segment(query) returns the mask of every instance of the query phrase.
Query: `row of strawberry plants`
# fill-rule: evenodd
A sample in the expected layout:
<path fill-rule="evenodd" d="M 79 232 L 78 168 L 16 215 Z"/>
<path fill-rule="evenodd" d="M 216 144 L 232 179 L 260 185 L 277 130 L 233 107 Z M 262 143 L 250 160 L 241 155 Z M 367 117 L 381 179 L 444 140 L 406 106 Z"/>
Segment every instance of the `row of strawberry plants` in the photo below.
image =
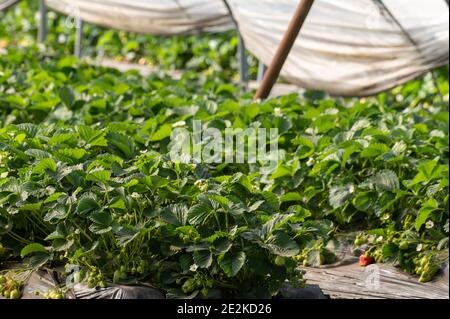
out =
<path fill-rule="evenodd" d="M 125 74 L 80 64 L 76 59 L 40 56 L 36 50 L 11 50 L 1 58 L 0 86 L 2 91 L 0 116 L 3 127 L 1 136 L 2 238 L 11 253 L 26 248 L 22 256 L 33 253 L 32 262 L 39 264 L 61 260 L 70 265 L 101 268 L 101 275 L 89 276 L 91 284 L 103 284 L 106 279 L 118 281 L 150 274 L 163 285 L 196 294 L 202 291 L 207 296 L 213 282 L 236 291 L 250 291 L 239 286 L 250 282 L 267 283 L 265 293 L 274 294 L 286 276 L 298 282 L 300 275 L 294 270 L 297 261 L 314 266 L 334 261 L 333 249 L 341 232 L 358 231 L 357 245 L 370 244 L 369 253 L 379 261 L 393 261 L 409 272 L 420 274 L 422 282 L 430 280 L 448 256 L 448 106 L 437 98 L 428 78 L 417 81 L 376 98 L 364 100 L 338 100 L 311 93 L 300 99 L 296 96 L 289 96 L 257 104 L 243 97 L 238 102 L 235 88 L 222 84 L 220 79 L 203 78 L 189 73 L 179 82 L 159 78 L 144 79 L 132 72 Z M 207 126 L 219 128 L 257 125 L 269 128 L 277 126 L 283 159 L 276 172 L 270 176 L 262 176 L 250 165 L 182 166 L 167 161 L 165 153 L 173 127 L 181 124 L 189 127 L 194 119 L 203 120 Z M 280 277 L 273 276 L 274 282 L 262 280 L 275 269 L 280 269 Z M 225 250 L 215 247 L 215 240 L 225 241 Z M 171 281 L 163 275 L 167 271 L 178 276 Z M 445 75 L 441 80 L 441 87 L 449 86 Z M 253 274 L 262 268 L 265 274 Z M 266 267 L 255 265 L 266 262 Z M 158 243 L 166 243 L 157 249 Z"/>

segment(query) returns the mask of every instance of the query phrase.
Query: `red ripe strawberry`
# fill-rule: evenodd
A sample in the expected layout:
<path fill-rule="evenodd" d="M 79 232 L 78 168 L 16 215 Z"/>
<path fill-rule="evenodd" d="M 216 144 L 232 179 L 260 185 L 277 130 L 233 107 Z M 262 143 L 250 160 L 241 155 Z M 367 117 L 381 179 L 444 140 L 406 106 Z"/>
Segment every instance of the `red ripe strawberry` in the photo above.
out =
<path fill-rule="evenodd" d="M 361 267 L 365 267 L 374 263 L 374 258 L 365 254 L 366 253 L 362 253 L 360 257 L 359 258 L 359 263 Z"/>

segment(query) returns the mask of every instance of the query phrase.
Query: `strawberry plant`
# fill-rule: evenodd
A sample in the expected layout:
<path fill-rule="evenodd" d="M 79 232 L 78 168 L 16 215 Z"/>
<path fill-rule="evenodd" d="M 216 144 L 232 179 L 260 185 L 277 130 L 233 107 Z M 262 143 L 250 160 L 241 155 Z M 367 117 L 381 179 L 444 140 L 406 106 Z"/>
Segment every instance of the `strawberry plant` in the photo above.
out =
<path fill-rule="evenodd" d="M 180 80 L 154 75 L 145 78 L 133 71 L 124 73 L 90 65 L 73 57 L 62 55 L 58 43 L 48 42 L 45 50 L 31 41 L 34 29 L 11 25 L 11 12 L 0 25 L 0 39 L 7 39 L 8 45 L 0 54 L 0 260 L 26 260 L 32 267 L 64 265 L 68 275 L 93 287 L 105 287 L 110 283 L 134 283 L 149 279 L 173 298 L 258 297 L 275 297 L 286 280 L 300 287 L 304 282 L 299 266 L 318 266 L 336 261 L 334 253 L 343 234 L 353 236 L 355 246 L 368 246 L 360 263 L 364 266 L 374 261 L 392 263 L 417 276 L 423 282 L 431 280 L 448 258 L 448 67 L 436 72 L 437 88 L 430 75 L 375 97 L 363 99 L 332 99 L 319 92 L 306 92 L 304 96 L 290 95 L 259 102 L 251 101 L 252 94 L 240 94 L 239 89 L 229 83 L 228 72 L 201 72 L 207 65 L 187 71 Z M 171 133 L 177 128 L 193 129 L 195 121 L 201 121 L 204 127 L 224 131 L 228 128 L 277 128 L 280 159 L 275 171 L 268 173 L 261 170 L 263 163 L 186 163 L 170 160 Z M 18 42 L 10 38 L 8 28 L 18 28 Z M 30 14 L 25 5 L 20 5 L 14 14 Z M 21 289 L 11 281 L 7 286 L 9 291 Z M 49 292 L 48 297 L 62 297 L 58 292 Z M 119 44 L 111 44 L 112 49 L 122 52 Z M 226 60 L 222 67 L 228 69 L 231 62 Z M 185 50 L 172 42 L 175 50 Z M 116 33 L 103 36 L 114 38 Z M 131 40 L 123 37 L 121 43 Z"/>

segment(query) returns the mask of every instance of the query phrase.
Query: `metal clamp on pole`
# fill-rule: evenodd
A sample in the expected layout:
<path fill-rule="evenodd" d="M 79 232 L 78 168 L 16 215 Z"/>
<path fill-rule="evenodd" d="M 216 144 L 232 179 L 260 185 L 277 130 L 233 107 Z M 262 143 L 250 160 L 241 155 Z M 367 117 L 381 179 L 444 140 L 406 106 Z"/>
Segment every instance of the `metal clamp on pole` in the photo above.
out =
<path fill-rule="evenodd" d="M 279 76 L 287 58 L 295 42 L 314 3 L 314 0 L 301 0 L 297 7 L 295 14 L 289 25 L 288 29 L 284 36 L 276 53 L 270 65 L 258 90 L 254 98 L 257 99 L 264 99 L 269 96 Z"/>
<path fill-rule="evenodd" d="M 47 7 L 44 0 L 40 0 L 39 7 L 39 17 L 40 15 L 38 34 L 38 42 L 41 43 L 45 42 L 47 37 Z"/>

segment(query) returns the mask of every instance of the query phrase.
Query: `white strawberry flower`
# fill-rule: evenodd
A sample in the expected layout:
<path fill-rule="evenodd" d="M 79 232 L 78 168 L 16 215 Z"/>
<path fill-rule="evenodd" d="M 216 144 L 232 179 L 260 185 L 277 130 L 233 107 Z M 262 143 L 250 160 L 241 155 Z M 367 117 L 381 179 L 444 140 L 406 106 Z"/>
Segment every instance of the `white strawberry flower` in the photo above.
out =
<path fill-rule="evenodd" d="M 433 221 L 429 220 L 431 221 L 429 221 L 426 223 L 426 227 L 427 229 L 431 229 L 434 228 L 435 225 Z"/>
<path fill-rule="evenodd" d="M 310 167 L 314 165 L 315 165 L 316 162 L 314 158 L 309 158 L 309 159 L 306 164 L 308 164 L 306 165 Z"/>
<path fill-rule="evenodd" d="M 197 271 L 198 267 L 198 265 L 197 264 L 193 264 L 190 268 L 190 271 L 195 272 Z"/>

